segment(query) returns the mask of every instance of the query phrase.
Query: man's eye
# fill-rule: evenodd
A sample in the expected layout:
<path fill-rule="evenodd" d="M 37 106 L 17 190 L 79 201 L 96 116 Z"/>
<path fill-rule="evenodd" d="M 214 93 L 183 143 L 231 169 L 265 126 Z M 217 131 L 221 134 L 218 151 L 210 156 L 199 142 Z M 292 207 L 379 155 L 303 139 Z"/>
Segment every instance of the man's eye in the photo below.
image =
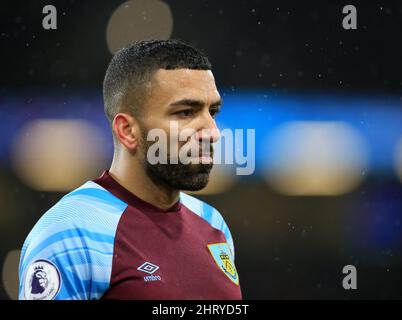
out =
<path fill-rule="evenodd" d="M 182 110 L 175 113 L 175 114 L 180 116 L 187 117 L 192 116 L 194 113 L 195 112 L 191 109 L 184 109 L 186 110 Z"/>
<path fill-rule="evenodd" d="M 219 109 L 211 109 L 210 112 L 211 115 L 214 119 L 220 111 Z"/>

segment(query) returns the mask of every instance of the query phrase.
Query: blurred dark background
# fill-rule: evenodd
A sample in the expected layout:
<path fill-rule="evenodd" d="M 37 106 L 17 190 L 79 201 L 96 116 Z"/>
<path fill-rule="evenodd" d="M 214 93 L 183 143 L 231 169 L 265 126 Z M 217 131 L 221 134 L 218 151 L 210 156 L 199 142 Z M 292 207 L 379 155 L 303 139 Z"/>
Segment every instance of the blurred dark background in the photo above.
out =
<path fill-rule="evenodd" d="M 244 297 L 251 299 L 402 299 L 402 293 L 402 47 L 400 36 L 402 29 L 402 4 L 395 1 L 240 1 L 161 1 L 154 0 L 112 1 L 5 1 L 0 4 L 0 266 L 1 272 L 0 299 L 16 299 L 19 251 L 26 236 L 40 216 L 65 194 L 87 180 L 95 178 L 110 165 L 113 147 L 110 130 L 103 114 L 102 95 L 103 76 L 114 51 L 128 42 L 146 38 L 177 38 L 200 48 L 210 56 L 218 87 L 224 99 L 224 107 L 218 119 L 221 128 L 256 129 L 255 172 L 249 176 L 235 176 L 231 169 L 217 168 L 209 186 L 198 196 L 216 207 L 224 215 L 235 240 L 237 266 Z M 345 30 L 342 26 L 342 7 L 351 3 L 357 8 L 357 30 Z M 357 267 L 357 290 L 345 290 L 342 286 L 342 267 L 351 264 Z M 51 4 L 57 8 L 57 30 L 44 30 L 42 7 Z"/>

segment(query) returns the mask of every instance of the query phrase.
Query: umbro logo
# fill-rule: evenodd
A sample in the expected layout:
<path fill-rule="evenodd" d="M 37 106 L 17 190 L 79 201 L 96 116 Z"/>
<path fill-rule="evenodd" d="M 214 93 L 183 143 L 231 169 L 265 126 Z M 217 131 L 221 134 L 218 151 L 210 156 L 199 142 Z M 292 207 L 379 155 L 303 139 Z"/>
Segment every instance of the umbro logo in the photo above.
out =
<path fill-rule="evenodd" d="M 159 269 L 159 266 L 153 264 L 149 262 L 146 262 L 137 268 L 137 270 L 150 274 L 153 274 L 155 271 Z"/>
<path fill-rule="evenodd" d="M 159 266 L 156 265 L 149 262 L 146 262 L 137 268 L 137 270 L 150 274 L 149 276 L 145 276 L 144 279 L 144 281 L 160 281 L 161 279 L 161 277 L 157 275 L 153 275 L 153 273 L 159 269 Z"/>

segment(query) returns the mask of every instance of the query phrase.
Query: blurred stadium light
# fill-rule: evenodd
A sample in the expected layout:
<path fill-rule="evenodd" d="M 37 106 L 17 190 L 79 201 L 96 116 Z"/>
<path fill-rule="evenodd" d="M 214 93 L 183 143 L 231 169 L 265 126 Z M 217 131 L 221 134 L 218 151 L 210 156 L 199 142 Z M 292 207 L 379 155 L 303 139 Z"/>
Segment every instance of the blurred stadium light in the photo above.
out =
<path fill-rule="evenodd" d="M 107 156 L 102 145 L 102 133 L 94 126 L 84 120 L 37 119 L 25 125 L 16 137 L 12 154 L 13 165 L 16 173 L 27 185 L 34 189 L 44 191 L 69 191 L 95 175 L 108 164 L 106 162 Z"/>
<path fill-rule="evenodd" d="M 367 170 L 368 152 L 365 142 L 357 131 L 344 122 L 302 121 L 286 123 L 278 128 L 270 138 L 266 150 L 272 154 L 270 161 L 267 165 L 266 180 L 275 190 L 288 195 L 338 195 L 346 193 L 357 187 L 364 177 Z"/>
<path fill-rule="evenodd" d="M 173 29 L 173 17 L 168 4 L 158 0 L 131 0 L 121 4 L 113 13 L 110 18 L 107 27 L 106 38 L 108 46 L 110 52 L 113 53 L 124 47 L 128 44 L 138 40 L 157 39 L 169 39 Z"/>

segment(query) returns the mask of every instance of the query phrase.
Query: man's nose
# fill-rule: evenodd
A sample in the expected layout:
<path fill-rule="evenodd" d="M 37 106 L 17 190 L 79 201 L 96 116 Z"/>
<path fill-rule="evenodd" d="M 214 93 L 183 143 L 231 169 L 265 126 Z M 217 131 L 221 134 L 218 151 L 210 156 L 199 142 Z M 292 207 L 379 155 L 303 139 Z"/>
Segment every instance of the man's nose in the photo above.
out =
<path fill-rule="evenodd" d="M 202 141 L 208 141 L 212 143 L 213 143 L 219 140 L 220 136 L 220 131 L 217 126 L 215 120 L 210 114 L 209 111 L 203 118 L 203 124 L 202 129 L 197 131 L 196 139 L 201 142 Z"/>

